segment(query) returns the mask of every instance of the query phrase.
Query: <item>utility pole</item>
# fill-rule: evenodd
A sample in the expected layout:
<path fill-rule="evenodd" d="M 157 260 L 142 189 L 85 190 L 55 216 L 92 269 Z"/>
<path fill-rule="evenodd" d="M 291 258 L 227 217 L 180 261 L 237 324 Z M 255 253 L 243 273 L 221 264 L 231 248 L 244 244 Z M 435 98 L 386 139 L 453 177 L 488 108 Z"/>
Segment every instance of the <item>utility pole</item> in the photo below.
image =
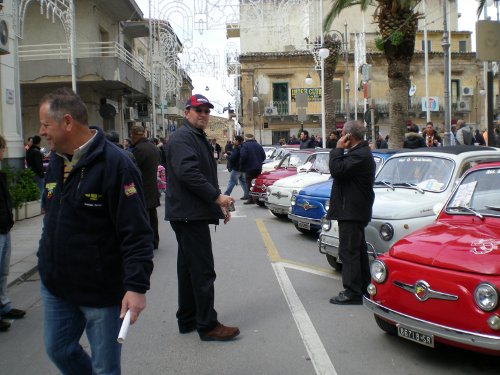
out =
<path fill-rule="evenodd" d="M 450 84 L 451 86 L 450 77 L 450 51 L 449 35 L 448 26 L 448 0 L 443 0 L 443 11 L 444 15 L 443 22 L 443 30 L 442 44 L 444 59 L 444 112 L 445 116 L 444 131 L 444 135 L 443 144 L 446 146 L 451 145 L 451 113 L 450 90 Z"/>

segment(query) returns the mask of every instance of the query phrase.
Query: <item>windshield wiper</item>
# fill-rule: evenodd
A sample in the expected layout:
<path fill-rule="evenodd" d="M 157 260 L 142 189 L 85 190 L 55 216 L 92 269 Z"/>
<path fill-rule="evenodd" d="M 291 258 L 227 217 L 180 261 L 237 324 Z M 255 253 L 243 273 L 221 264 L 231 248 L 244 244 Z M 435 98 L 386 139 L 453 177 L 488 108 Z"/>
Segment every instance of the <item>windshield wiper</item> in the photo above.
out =
<path fill-rule="evenodd" d="M 500 207 L 498 206 L 487 206 L 489 205 L 485 206 L 485 208 L 491 210 L 496 211 L 500 211 Z"/>
<path fill-rule="evenodd" d="M 465 206 L 451 206 L 447 207 L 447 210 L 464 210 L 474 214 L 476 216 L 482 220 L 484 219 L 484 216 L 473 209 L 469 207 Z"/>
<path fill-rule="evenodd" d="M 397 182 L 399 183 L 394 183 L 395 186 L 407 186 L 414 189 L 423 194 L 424 194 L 424 190 L 417 185 L 412 183 L 404 182 Z"/>
<path fill-rule="evenodd" d="M 391 184 L 392 183 L 387 181 L 381 180 L 377 181 L 376 182 L 375 180 L 374 185 L 383 185 L 390 188 L 390 189 L 395 190 L 394 186 Z"/>

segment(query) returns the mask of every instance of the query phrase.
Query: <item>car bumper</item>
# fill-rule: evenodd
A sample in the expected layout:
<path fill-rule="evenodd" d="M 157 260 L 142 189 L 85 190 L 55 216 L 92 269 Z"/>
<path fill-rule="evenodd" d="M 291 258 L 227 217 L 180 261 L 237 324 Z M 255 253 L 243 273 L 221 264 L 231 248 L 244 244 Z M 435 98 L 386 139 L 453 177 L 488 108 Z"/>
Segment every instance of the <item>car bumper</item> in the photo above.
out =
<path fill-rule="evenodd" d="M 338 236 L 331 235 L 323 232 L 319 235 L 319 237 L 317 241 L 319 252 L 322 254 L 328 254 L 336 258 L 340 261 L 338 258 L 338 246 L 339 240 Z"/>
<path fill-rule="evenodd" d="M 273 212 L 279 214 L 288 214 L 289 210 L 289 206 L 280 205 L 267 202 L 266 203 L 266 207 Z"/>
<path fill-rule="evenodd" d="M 315 219 L 307 217 L 305 217 L 289 213 L 288 215 L 289 219 L 293 221 L 294 222 L 306 223 L 316 228 L 320 228 L 321 225 L 320 220 L 321 219 Z"/>
<path fill-rule="evenodd" d="M 397 311 L 387 308 L 376 302 L 364 297 L 363 299 L 364 305 L 376 315 L 397 325 L 399 324 L 418 331 L 435 336 L 435 338 L 479 349 L 494 351 L 500 351 L 500 336 L 481 334 L 475 332 L 465 331 L 437 324 L 406 315 Z"/>

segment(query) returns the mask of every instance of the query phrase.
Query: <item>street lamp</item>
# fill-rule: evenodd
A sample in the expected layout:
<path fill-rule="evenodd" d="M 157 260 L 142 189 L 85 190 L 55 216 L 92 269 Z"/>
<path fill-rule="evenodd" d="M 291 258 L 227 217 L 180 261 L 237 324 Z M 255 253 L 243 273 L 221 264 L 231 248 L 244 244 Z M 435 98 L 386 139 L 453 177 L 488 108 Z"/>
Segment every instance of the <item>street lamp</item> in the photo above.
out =
<path fill-rule="evenodd" d="M 305 79 L 305 84 L 310 85 L 313 83 L 313 80 L 310 74 L 311 73 L 308 73 Z"/>
<path fill-rule="evenodd" d="M 329 55 L 329 48 L 321 47 L 318 52 L 321 59 L 321 109 L 322 121 L 321 125 L 322 137 L 322 147 L 325 148 L 326 146 L 326 123 L 325 98 L 325 94 L 324 90 L 325 84 L 324 72 L 325 60 Z M 323 40 L 323 33 L 322 38 Z"/>

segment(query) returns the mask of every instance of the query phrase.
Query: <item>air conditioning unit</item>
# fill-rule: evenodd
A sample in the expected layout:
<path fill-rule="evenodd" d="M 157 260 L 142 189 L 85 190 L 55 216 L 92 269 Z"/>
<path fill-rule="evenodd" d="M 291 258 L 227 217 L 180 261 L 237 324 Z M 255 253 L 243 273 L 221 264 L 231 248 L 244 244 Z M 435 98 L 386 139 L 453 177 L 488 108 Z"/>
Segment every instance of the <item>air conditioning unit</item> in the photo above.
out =
<path fill-rule="evenodd" d="M 135 108 L 133 107 L 125 107 L 124 110 L 124 120 L 127 120 L 132 121 L 136 118 L 135 113 Z"/>
<path fill-rule="evenodd" d="M 470 101 L 466 100 L 462 100 L 458 102 L 458 106 L 457 110 L 460 111 L 470 111 L 471 109 L 471 105 Z"/>
<path fill-rule="evenodd" d="M 463 87 L 462 88 L 462 96 L 472 96 L 474 93 L 474 88 L 470 86 L 465 86 Z"/>
<path fill-rule="evenodd" d="M 10 54 L 8 47 L 9 36 L 9 32 L 8 25 L 6 21 L 2 19 L 1 21 L 0 19 L 0 55 Z"/>
<path fill-rule="evenodd" d="M 267 116 L 274 116 L 278 115 L 278 111 L 276 107 L 270 106 L 266 107 L 265 106 L 264 115 Z"/>

